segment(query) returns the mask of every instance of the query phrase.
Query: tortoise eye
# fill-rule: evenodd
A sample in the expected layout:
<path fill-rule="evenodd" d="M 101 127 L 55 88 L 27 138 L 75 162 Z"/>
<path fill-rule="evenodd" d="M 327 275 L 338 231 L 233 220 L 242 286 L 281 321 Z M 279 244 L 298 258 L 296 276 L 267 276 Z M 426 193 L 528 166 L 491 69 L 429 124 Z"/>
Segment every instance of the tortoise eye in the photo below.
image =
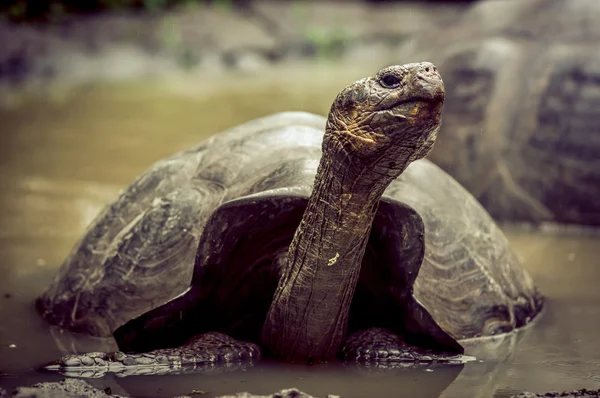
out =
<path fill-rule="evenodd" d="M 397 75 L 391 74 L 386 74 L 380 79 L 382 87 L 387 88 L 395 88 L 399 86 L 400 84 L 400 80 Z"/>

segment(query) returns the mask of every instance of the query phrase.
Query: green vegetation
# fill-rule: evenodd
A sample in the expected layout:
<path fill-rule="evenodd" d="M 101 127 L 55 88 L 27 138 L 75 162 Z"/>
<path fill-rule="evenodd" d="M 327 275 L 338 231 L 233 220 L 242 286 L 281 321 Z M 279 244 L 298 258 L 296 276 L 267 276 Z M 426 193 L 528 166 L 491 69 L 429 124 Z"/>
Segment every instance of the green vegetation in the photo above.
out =
<path fill-rule="evenodd" d="M 174 53 L 179 64 L 183 69 L 190 70 L 200 62 L 200 56 L 191 49 L 185 46 L 182 42 L 181 33 L 174 24 L 172 18 L 167 16 L 163 20 L 161 23 L 160 29 L 158 37 L 159 37 L 163 46 Z"/>
<path fill-rule="evenodd" d="M 85 1 L 73 0 L 1 0 L 0 5 L 0 13 L 3 17 L 15 22 L 41 21 L 50 22 L 58 20 L 70 14 L 81 14 L 122 9 L 131 9 L 143 12 L 153 12 L 175 6 L 190 4 L 208 4 L 221 11 L 231 11 L 235 5 L 243 5 L 247 0 L 89 0 Z"/>
<path fill-rule="evenodd" d="M 298 21 L 302 22 L 305 27 L 302 35 L 304 40 L 308 43 L 312 50 L 316 52 L 317 57 L 321 59 L 333 59 L 339 56 L 349 43 L 350 39 L 343 23 L 338 23 L 338 21 L 333 21 L 327 26 L 312 25 L 310 22 L 309 8 L 304 1 L 296 0 L 292 4 L 292 16 Z"/>
<path fill-rule="evenodd" d="M 323 59 L 332 59 L 341 55 L 349 42 L 349 38 L 344 29 L 340 27 L 333 29 L 316 26 L 308 26 L 304 33 L 304 39 L 315 49 L 317 57 Z"/>

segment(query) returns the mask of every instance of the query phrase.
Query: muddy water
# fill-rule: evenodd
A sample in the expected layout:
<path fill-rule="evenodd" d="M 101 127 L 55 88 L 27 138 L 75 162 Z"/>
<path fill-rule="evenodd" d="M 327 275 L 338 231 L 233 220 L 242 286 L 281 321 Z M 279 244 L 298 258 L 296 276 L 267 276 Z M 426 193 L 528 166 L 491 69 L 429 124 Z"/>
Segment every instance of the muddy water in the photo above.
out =
<path fill-rule="evenodd" d="M 15 102 L 13 108 L 0 111 L 0 386 L 8 387 L 33 383 L 42 380 L 57 380 L 61 377 L 36 372 L 36 366 L 56 358 L 76 345 L 93 351 L 99 345 L 85 338 L 75 341 L 44 324 L 33 310 L 32 301 L 46 286 L 70 248 L 100 208 L 134 177 L 156 160 L 192 145 L 211 133 L 258 116 L 291 109 L 325 113 L 337 91 L 348 82 L 377 70 L 365 67 L 340 74 L 339 70 L 288 71 L 267 77 L 232 76 L 218 82 L 193 79 L 98 86 L 51 92 L 47 96 Z M 520 390 L 548 391 L 600 386 L 600 341 L 597 337 L 600 326 L 600 238 L 546 235 L 507 231 L 516 251 L 549 300 L 545 312 L 534 325 L 519 333 L 492 341 L 467 343 L 467 350 L 480 359 L 465 366 L 432 370 L 402 370 L 382 372 L 334 365 L 313 367 L 280 365 L 266 365 L 244 370 L 205 374 L 119 378 L 108 376 L 92 381 L 99 387 L 111 387 L 113 392 L 145 396 L 172 396 L 198 390 L 207 392 L 206 397 L 243 390 L 266 394 L 285 387 L 295 386 L 314 395 L 333 393 L 346 397 L 376 396 L 381 397 L 507 397 Z"/>

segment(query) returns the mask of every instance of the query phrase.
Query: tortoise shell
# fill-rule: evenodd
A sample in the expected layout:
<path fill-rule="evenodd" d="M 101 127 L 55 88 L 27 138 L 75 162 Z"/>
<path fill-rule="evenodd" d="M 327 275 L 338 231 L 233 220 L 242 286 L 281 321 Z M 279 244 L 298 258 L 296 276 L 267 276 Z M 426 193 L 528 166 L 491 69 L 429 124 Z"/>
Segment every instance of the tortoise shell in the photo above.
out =
<path fill-rule="evenodd" d="M 37 308 L 49 322 L 70 330 L 108 337 L 119 327 L 153 309 L 169 312 L 169 299 L 190 296 L 190 283 L 195 294 L 192 298 L 204 308 L 204 317 L 193 321 L 205 325 L 201 328 L 228 333 L 236 337 L 255 339 L 277 284 L 280 264 L 305 209 L 319 161 L 326 118 L 302 112 L 286 112 L 258 119 L 213 136 L 191 149 L 155 163 L 100 213 L 60 268 L 53 282 L 37 301 Z M 541 296 L 511 250 L 508 241 L 482 206 L 455 180 L 428 160 L 417 160 L 389 186 L 380 202 L 363 265 L 351 313 L 351 322 L 356 328 L 383 317 L 394 322 L 406 321 L 401 309 L 389 304 L 397 298 L 409 297 L 410 327 L 444 339 L 439 327 L 455 339 L 504 333 L 527 324 L 542 308 Z M 206 286 L 205 290 L 194 290 L 194 286 Z"/>

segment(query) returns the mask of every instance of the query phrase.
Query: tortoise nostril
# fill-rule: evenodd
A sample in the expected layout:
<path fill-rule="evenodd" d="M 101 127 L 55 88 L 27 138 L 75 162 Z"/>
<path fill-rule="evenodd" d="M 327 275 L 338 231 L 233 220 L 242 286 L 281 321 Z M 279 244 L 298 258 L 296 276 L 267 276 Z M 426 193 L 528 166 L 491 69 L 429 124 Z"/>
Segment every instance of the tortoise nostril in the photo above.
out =
<path fill-rule="evenodd" d="M 425 70 L 427 72 L 429 72 L 429 67 L 426 67 Z"/>

